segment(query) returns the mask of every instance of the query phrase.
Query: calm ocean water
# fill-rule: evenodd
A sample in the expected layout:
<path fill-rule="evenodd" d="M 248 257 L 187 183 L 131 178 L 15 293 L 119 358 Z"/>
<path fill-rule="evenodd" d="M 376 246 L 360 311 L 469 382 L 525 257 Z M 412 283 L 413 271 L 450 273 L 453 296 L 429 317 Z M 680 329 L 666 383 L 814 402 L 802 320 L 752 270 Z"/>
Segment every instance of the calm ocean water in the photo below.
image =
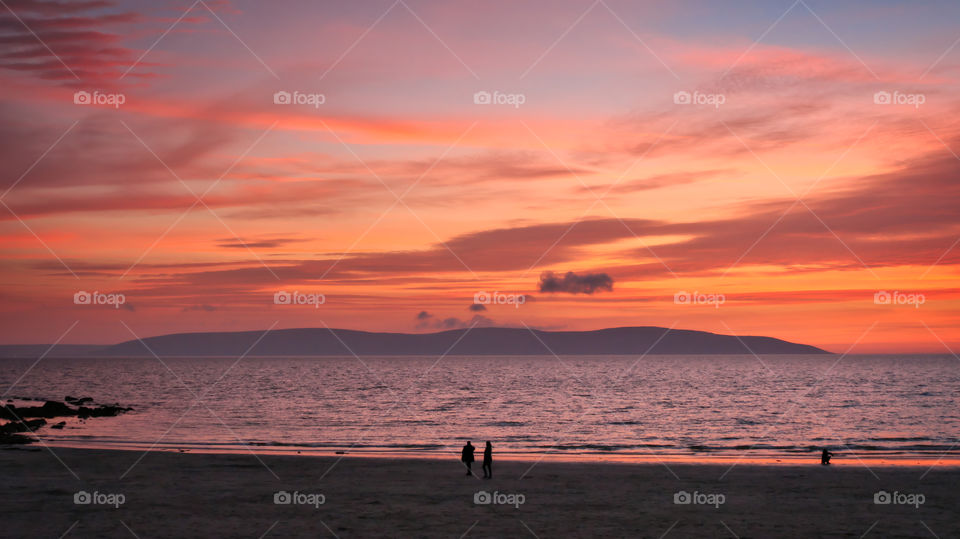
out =
<path fill-rule="evenodd" d="M 692 455 L 696 454 L 809 455 L 813 448 L 827 445 L 841 451 L 874 455 L 956 455 L 960 432 L 960 365 L 950 356 L 847 356 L 838 362 L 838 356 L 732 356 L 564 357 L 549 357 L 433 357 L 317 358 L 169 359 L 162 363 L 155 359 L 44 359 L 18 381 L 5 398 L 63 399 L 67 395 L 135 407 L 134 412 L 118 417 L 69 422 L 65 430 L 42 429 L 38 434 L 50 444 L 132 448 L 245 450 L 246 445 L 262 451 L 456 453 L 465 439 L 493 442 L 499 453 L 586 455 Z M 30 367 L 34 360 L 0 360 L 0 385 L 5 391 Z"/>

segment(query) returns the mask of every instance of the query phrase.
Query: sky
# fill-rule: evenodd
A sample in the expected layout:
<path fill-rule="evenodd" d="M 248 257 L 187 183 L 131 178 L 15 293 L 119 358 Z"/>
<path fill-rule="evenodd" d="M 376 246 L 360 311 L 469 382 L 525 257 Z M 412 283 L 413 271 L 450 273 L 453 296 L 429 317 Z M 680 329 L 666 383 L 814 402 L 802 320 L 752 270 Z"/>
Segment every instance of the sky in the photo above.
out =
<path fill-rule="evenodd" d="M 431 2 L 420 0 L 333 2 L 190 0 L 144 2 L 4 0 L 0 12 L 0 253 L 0 343 L 110 343 L 169 333 L 311 327 L 416 332 L 495 325 L 560 331 L 651 325 L 739 335 L 765 335 L 820 346 L 836 353 L 950 353 L 960 345 L 960 209 L 960 92 L 960 6 L 954 2 L 833 2 L 813 0 L 720 2 L 557 1 Z"/>

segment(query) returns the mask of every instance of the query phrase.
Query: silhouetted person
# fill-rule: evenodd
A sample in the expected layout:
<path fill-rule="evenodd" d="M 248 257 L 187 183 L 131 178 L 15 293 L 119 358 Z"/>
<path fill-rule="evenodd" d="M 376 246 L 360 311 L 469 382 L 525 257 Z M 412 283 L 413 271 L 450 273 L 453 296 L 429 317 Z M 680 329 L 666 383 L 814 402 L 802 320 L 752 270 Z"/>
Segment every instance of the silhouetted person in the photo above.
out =
<path fill-rule="evenodd" d="M 462 462 L 464 463 L 467 469 L 466 475 L 469 476 L 473 474 L 471 468 L 474 461 L 474 454 L 475 448 L 469 440 L 462 449 L 461 458 Z"/>
<path fill-rule="evenodd" d="M 487 441 L 483 454 L 483 462 L 482 467 L 484 474 L 484 478 L 488 479 L 492 478 L 492 445 L 490 441 Z"/>
<path fill-rule="evenodd" d="M 821 465 L 828 465 L 830 464 L 830 460 L 833 455 L 832 451 L 831 453 L 827 448 L 822 449 L 821 460 Z"/>

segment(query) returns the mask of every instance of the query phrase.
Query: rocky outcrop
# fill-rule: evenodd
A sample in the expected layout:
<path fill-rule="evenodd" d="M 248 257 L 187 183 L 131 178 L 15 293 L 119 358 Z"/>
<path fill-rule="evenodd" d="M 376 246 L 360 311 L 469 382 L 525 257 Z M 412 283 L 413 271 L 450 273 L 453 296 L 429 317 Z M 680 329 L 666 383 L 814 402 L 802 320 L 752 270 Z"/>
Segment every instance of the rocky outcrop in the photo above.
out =
<path fill-rule="evenodd" d="M 94 417 L 112 417 L 134 409 L 118 405 L 81 406 L 85 403 L 92 403 L 92 397 L 77 398 L 66 396 L 66 403 L 55 401 L 46 401 L 40 406 L 24 406 L 18 407 L 9 402 L 0 406 L 0 419 L 7 419 L 7 423 L 0 425 L 0 444 L 23 444 L 32 443 L 35 439 L 19 434 L 27 432 L 33 432 L 47 424 L 46 419 L 61 417 L 76 417 L 83 419 Z M 54 429 L 63 429 L 66 423 L 62 421 L 50 426 Z"/>

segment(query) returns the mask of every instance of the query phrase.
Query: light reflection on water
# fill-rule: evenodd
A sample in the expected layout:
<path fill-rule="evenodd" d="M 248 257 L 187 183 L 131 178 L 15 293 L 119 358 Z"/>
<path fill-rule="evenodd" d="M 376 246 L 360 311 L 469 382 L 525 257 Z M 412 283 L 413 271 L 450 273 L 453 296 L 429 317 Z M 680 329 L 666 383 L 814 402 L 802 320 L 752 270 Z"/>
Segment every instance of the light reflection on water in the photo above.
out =
<path fill-rule="evenodd" d="M 960 386 L 960 372 L 954 358 L 937 356 L 847 356 L 837 363 L 837 356 L 733 356 L 563 357 L 518 357 L 446 357 L 434 366 L 435 357 L 307 358 L 163 359 L 169 370 L 157 359 L 43 359 L 10 392 L 10 396 L 61 400 L 68 395 L 134 407 L 136 411 L 119 417 L 72 421 L 62 430 L 42 429 L 39 435 L 57 445 L 91 446 L 237 449 L 249 444 L 262 450 L 380 452 L 446 454 L 457 451 L 465 439 L 493 442 L 499 454 L 675 455 L 679 454 L 809 456 L 812 447 L 828 446 L 865 455 L 940 455 L 960 441 L 960 419 L 955 402 Z M 30 360 L 0 360 L 0 385 L 7 389 L 34 361 Z"/>

